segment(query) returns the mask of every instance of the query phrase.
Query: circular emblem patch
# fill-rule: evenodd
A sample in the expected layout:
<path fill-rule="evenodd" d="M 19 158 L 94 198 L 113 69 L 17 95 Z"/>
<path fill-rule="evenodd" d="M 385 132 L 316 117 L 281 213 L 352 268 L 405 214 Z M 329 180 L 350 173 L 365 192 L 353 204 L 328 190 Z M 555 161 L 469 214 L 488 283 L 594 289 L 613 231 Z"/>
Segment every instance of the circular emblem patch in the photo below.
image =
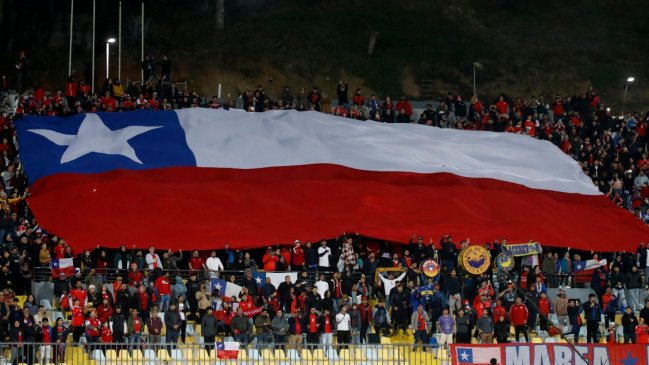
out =
<path fill-rule="evenodd" d="M 422 270 L 424 274 L 428 277 L 434 277 L 438 275 L 440 270 L 439 265 L 435 260 L 430 259 L 430 260 L 425 261 L 422 265 Z"/>
<path fill-rule="evenodd" d="M 512 254 L 508 252 L 503 252 L 496 256 L 495 260 L 495 264 L 497 268 L 503 271 L 507 272 L 511 271 L 514 267 L 515 263 L 514 258 Z"/>
<path fill-rule="evenodd" d="M 461 266 L 464 270 L 470 274 L 474 275 L 478 275 L 482 274 L 487 271 L 491 263 L 490 257 L 490 253 L 485 247 L 481 246 L 471 246 L 461 251 L 459 259 Z"/>

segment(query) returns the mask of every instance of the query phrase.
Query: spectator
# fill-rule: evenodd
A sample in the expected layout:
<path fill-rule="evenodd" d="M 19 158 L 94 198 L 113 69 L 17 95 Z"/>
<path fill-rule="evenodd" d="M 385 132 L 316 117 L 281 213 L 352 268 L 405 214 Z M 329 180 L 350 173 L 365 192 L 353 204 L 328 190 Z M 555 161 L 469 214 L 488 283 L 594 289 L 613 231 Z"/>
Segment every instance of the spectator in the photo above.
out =
<path fill-rule="evenodd" d="M 444 308 L 442 314 L 437 321 L 437 330 L 440 335 L 439 342 L 437 343 L 441 346 L 444 345 L 448 345 L 453 343 L 453 335 L 456 331 L 456 325 L 455 321 L 451 315 L 450 317 L 448 308 Z"/>
<path fill-rule="evenodd" d="M 167 271 L 161 276 L 156 279 L 155 284 L 155 288 L 160 298 L 160 304 L 159 306 L 161 311 L 166 312 L 169 306 L 170 300 L 171 290 L 171 286 L 169 278 L 169 272 Z"/>
<path fill-rule="evenodd" d="M 580 316 L 581 308 L 577 305 L 575 300 L 569 300 L 567 309 L 569 324 L 571 329 L 569 333 L 573 335 L 574 343 L 579 342 L 579 335 L 580 329 L 582 325 L 582 321 Z"/>
<path fill-rule="evenodd" d="M 42 319 L 42 324 L 38 325 L 36 332 L 36 339 L 40 344 L 39 349 L 39 361 L 40 365 L 49 364 L 52 358 L 52 351 L 53 335 L 52 328 L 49 324 L 49 321 L 46 317 Z"/>
<path fill-rule="evenodd" d="M 490 317 L 488 311 L 483 311 L 482 315 L 477 321 L 476 326 L 478 330 L 480 337 L 480 342 L 484 344 L 492 344 L 493 342 L 495 327 L 493 319 Z"/>
<path fill-rule="evenodd" d="M 510 341 L 508 339 L 510 334 L 511 326 L 504 315 L 500 315 L 495 325 L 495 331 L 496 339 L 498 343 L 506 343 Z"/>
<path fill-rule="evenodd" d="M 211 307 L 207 309 L 207 315 L 203 316 L 201 320 L 201 334 L 204 338 L 205 348 L 208 352 L 214 348 L 215 338 L 217 334 L 217 323 L 216 319 L 213 314 L 213 310 Z"/>
<path fill-rule="evenodd" d="M 643 318 L 639 318 L 638 321 L 638 325 L 636 325 L 635 330 L 636 340 L 638 344 L 645 344 L 649 343 L 649 326 L 645 323 Z"/>
<path fill-rule="evenodd" d="M 149 334 L 148 338 L 150 344 L 156 345 L 161 343 L 161 337 L 163 326 L 163 321 L 159 316 L 157 307 L 154 306 L 151 310 L 149 318 L 146 321 L 146 326 Z"/>
<path fill-rule="evenodd" d="M 621 322 L 623 330 L 624 344 L 637 342 L 636 332 L 635 332 L 638 321 L 631 307 L 626 307 L 625 311 L 622 317 Z"/>
<path fill-rule="evenodd" d="M 320 318 L 320 324 L 321 340 L 320 342 L 322 346 L 325 353 L 329 353 L 328 352 L 331 348 L 334 330 L 336 329 L 335 325 L 336 321 L 333 314 L 331 313 L 329 309 L 325 308 L 323 314 Z"/>
<path fill-rule="evenodd" d="M 305 244 L 304 254 L 305 260 L 305 264 L 308 271 L 316 271 L 318 267 L 319 259 L 319 255 L 316 249 L 312 248 L 312 244 L 309 240 Z"/>
<path fill-rule="evenodd" d="M 274 341 L 276 345 L 275 349 L 279 348 L 283 350 L 285 349 L 285 345 L 287 342 L 287 335 L 289 328 L 289 324 L 288 320 L 281 309 L 277 311 L 275 316 L 272 320 L 271 325 L 273 333 Z"/>
<path fill-rule="evenodd" d="M 186 339 L 187 317 L 187 313 L 189 310 L 187 303 L 184 296 L 179 296 L 177 300 L 177 310 L 179 314 L 181 320 L 180 329 L 180 338 L 184 344 Z M 203 318 L 201 317 L 199 320 Z M 208 300 L 209 302 L 209 297 Z"/>
<path fill-rule="evenodd" d="M 455 316 L 456 335 L 456 339 L 457 343 L 470 343 L 470 331 L 471 319 L 465 313 L 464 309 L 459 309 L 456 318 Z"/>
<path fill-rule="evenodd" d="M 112 337 L 116 343 L 125 343 L 125 335 L 127 332 L 127 322 L 125 317 L 122 311 L 122 306 L 117 306 L 113 314 L 110 319 L 110 324 L 112 332 Z"/>
<path fill-rule="evenodd" d="M 180 296 L 186 296 L 187 292 L 187 289 L 181 277 L 176 275 L 175 279 L 175 283 L 172 289 L 172 296 L 175 300 L 176 299 Z"/>
<path fill-rule="evenodd" d="M 132 353 L 133 349 L 137 346 L 143 342 L 143 335 L 145 327 L 145 323 L 139 315 L 137 310 L 133 309 L 128 319 L 127 324 L 127 328 L 129 335 L 128 341 L 130 345 L 129 348 L 130 353 Z"/>
<path fill-rule="evenodd" d="M 264 255 L 262 259 L 263 267 L 264 271 L 270 272 L 274 272 L 276 269 L 277 262 L 279 261 L 279 255 L 271 248 L 273 247 L 268 247 L 266 254 Z"/>
<path fill-rule="evenodd" d="M 164 318 L 164 324 L 166 328 L 166 342 L 173 345 L 177 344 L 179 336 L 182 323 L 182 319 L 178 310 L 177 303 L 176 301 L 171 301 L 169 304 L 169 309 L 165 311 Z"/>
<path fill-rule="evenodd" d="M 587 342 L 592 343 L 598 343 L 599 324 L 602 312 L 599 305 L 596 300 L 596 294 L 590 294 L 588 302 L 584 303 L 584 312 L 586 320 L 587 330 Z"/>
<path fill-rule="evenodd" d="M 317 253 L 319 258 L 318 261 L 318 271 L 328 271 L 330 268 L 330 259 L 332 255 L 331 248 L 327 247 L 327 243 L 326 240 L 322 240 L 318 248 Z"/>
<path fill-rule="evenodd" d="M 263 308 L 261 314 L 256 317 L 254 324 L 256 329 L 257 341 L 259 345 L 271 344 L 273 339 L 272 334 L 272 321 L 270 317 L 266 308 Z"/>
<path fill-rule="evenodd" d="M 515 337 L 517 341 L 520 341 L 520 334 L 522 333 L 526 341 L 529 342 L 529 336 L 527 328 L 528 316 L 528 310 L 526 306 L 522 302 L 521 297 L 516 297 L 515 304 L 511 307 L 509 316 L 514 327 L 515 331 Z"/>
<path fill-rule="evenodd" d="M 240 306 L 239 308 L 237 308 L 236 316 L 232 319 L 231 326 L 232 331 L 234 335 L 234 340 L 240 343 L 241 345 L 246 346 L 249 340 L 251 333 L 251 325 L 247 317 L 243 316 L 243 311 Z"/>
<path fill-rule="evenodd" d="M 207 268 L 210 272 L 210 276 L 219 278 L 219 275 L 218 271 L 224 270 L 224 267 L 222 262 L 219 257 L 217 257 L 216 251 L 212 251 L 210 257 L 207 259 L 206 264 Z"/>
<path fill-rule="evenodd" d="M 65 355 L 67 343 L 67 337 L 70 331 L 64 325 L 63 318 L 58 317 L 56 321 L 56 324 L 52 331 L 52 340 L 55 344 L 53 360 L 52 363 L 58 364 L 65 363 Z"/>
<path fill-rule="evenodd" d="M 413 331 L 414 335 L 414 343 L 413 352 L 416 348 L 416 345 L 421 341 L 422 346 L 426 345 L 428 341 L 427 335 L 430 330 L 430 319 L 427 312 L 425 312 L 423 306 L 419 304 L 416 311 L 412 313 L 410 321 L 410 325 Z M 427 348 L 423 347 L 423 351 L 425 352 Z"/>
<path fill-rule="evenodd" d="M 340 312 L 335 317 L 336 322 L 337 338 L 337 343 L 343 346 L 340 348 L 348 348 L 347 346 L 351 341 L 351 317 L 348 311 L 347 305 L 343 305 L 340 310 Z"/>

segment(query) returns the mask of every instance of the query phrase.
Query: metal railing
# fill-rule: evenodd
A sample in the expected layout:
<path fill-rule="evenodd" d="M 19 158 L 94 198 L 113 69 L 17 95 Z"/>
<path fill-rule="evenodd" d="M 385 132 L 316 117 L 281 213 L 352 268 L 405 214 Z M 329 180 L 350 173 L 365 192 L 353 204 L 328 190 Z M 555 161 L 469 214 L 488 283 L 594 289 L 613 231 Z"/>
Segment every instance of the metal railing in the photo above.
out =
<path fill-rule="evenodd" d="M 233 342 L 217 342 L 206 344 L 186 344 L 152 343 L 137 341 L 129 343 L 89 343 L 78 345 L 55 343 L 50 344 L 36 343 L 1 343 L 2 354 L 0 364 L 86 364 L 105 365 L 118 365 L 225 364 L 237 365 L 264 364 L 326 364 L 354 365 L 375 364 L 406 365 L 410 364 L 427 365 L 450 363 L 448 348 L 427 345 L 414 348 L 412 344 L 332 344 L 272 343 L 243 345 Z"/>
<path fill-rule="evenodd" d="M 187 280 L 193 272 L 197 273 L 199 280 L 208 279 L 212 277 L 218 277 L 227 281 L 233 276 L 238 284 L 244 278 L 245 274 L 245 270 L 229 270 L 213 271 L 203 270 L 195 271 L 183 269 L 175 269 L 169 271 L 171 277 L 179 276 Z M 33 268 L 33 276 L 32 280 L 38 282 L 47 282 L 51 280 L 51 268 L 43 266 L 38 266 Z M 105 274 L 102 274 L 106 282 L 112 283 L 116 280 L 117 276 L 121 276 L 126 282 L 127 272 L 114 269 L 107 269 Z M 308 274 L 308 279 L 311 283 L 317 281 L 320 274 L 324 274 L 326 279 L 331 279 L 333 272 L 329 271 L 325 272 L 310 271 Z M 352 275 L 352 279 L 356 281 L 360 279 L 362 273 L 355 271 Z M 87 268 L 81 271 L 82 276 L 84 279 L 91 269 Z M 291 274 L 300 271 L 290 271 Z M 263 270 L 257 270 L 255 271 L 263 272 Z M 276 273 L 286 273 L 277 271 Z"/>

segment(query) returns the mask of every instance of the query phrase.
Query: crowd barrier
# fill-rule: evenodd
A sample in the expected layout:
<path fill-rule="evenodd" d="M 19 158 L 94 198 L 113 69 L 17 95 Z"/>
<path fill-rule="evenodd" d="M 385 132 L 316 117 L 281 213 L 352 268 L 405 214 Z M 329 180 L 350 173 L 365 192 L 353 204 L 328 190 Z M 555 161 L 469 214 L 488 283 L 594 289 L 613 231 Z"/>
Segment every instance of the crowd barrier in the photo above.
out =
<path fill-rule="evenodd" d="M 451 365 L 474 364 L 489 364 L 492 359 L 496 359 L 496 364 L 521 365 L 573 365 L 582 364 L 586 365 L 649 364 L 649 344 L 588 344 L 582 343 L 578 344 L 562 343 L 545 344 L 511 343 L 510 344 L 468 345 L 455 344 L 450 346 Z"/>
<path fill-rule="evenodd" d="M 544 277 L 547 288 L 567 287 L 574 288 L 590 288 L 590 277 L 575 275 L 545 275 Z M 198 272 L 199 278 L 206 279 L 213 277 L 218 277 L 227 281 L 233 275 L 238 283 L 245 275 L 245 270 L 230 270 L 212 271 L 202 270 Z M 37 266 L 33 268 L 33 281 L 38 282 L 47 282 L 51 280 L 51 270 L 49 267 Z M 327 280 L 331 279 L 334 271 L 308 271 L 308 278 L 310 282 L 314 282 L 318 280 L 320 274 L 324 274 Z M 108 269 L 103 276 L 106 282 L 113 283 L 119 275 L 126 278 L 126 274 L 114 269 Z M 171 276 L 179 276 L 188 279 L 192 271 L 184 269 L 176 269 L 171 271 Z M 363 273 L 360 272 L 352 272 L 352 280 L 358 281 Z M 84 278 L 90 271 L 90 269 L 85 269 L 81 271 Z M 497 277 L 494 271 L 492 282 L 497 283 Z M 282 272 L 288 274 L 299 272 L 297 271 Z M 367 280 L 370 285 L 372 280 Z M 260 273 L 264 270 L 258 270 Z"/>
<path fill-rule="evenodd" d="M 442 347 L 419 347 L 413 350 L 413 344 L 340 345 L 304 344 L 305 345 L 271 343 L 242 346 L 237 342 L 217 342 L 210 344 L 154 344 L 137 341 L 133 343 L 123 343 L 71 345 L 31 343 L 1 343 L 2 355 L 0 364 L 36 364 L 113 365 L 174 365 L 187 364 L 192 365 L 207 364 L 250 365 L 254 364 L 287 365 L 299 364 L 357 365 L 373 364 L 392 365 L 425 365 L 450 364 L 448 348 Z"/>

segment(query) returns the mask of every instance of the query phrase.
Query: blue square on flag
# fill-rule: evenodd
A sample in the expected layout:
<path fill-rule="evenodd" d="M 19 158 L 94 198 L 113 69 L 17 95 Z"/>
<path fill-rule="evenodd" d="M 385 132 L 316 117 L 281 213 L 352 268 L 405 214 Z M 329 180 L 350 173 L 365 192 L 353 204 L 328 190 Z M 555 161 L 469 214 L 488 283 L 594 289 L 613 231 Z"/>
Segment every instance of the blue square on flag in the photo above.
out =
<path fill-rule="evenodd" d="M 258 288 L 261 288 L 264 284 L 266 280 L 266 273 L 264 272 L 253 272 L 253 277 Z"/>
<path fill-rule="evenodd" d="M 468 348 L 458 348 L 457 350 L 458 362 L 461 363 L 473 363 L 473 350 Z"/>

